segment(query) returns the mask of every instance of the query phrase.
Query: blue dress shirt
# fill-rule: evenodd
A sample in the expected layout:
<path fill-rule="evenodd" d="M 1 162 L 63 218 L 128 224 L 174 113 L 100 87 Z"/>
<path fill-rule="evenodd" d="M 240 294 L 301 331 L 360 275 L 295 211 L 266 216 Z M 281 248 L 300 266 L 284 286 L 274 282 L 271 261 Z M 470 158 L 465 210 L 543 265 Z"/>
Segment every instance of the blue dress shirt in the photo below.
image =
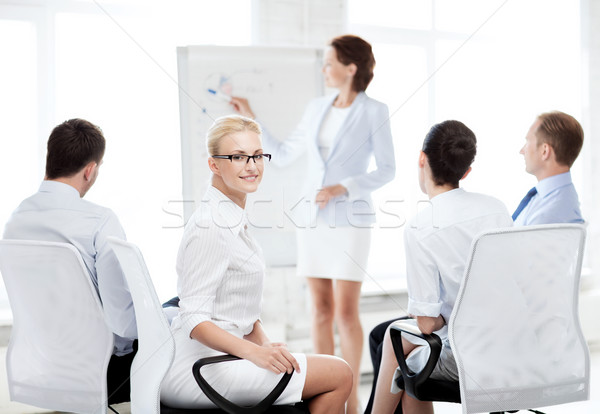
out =
<path fill-rule="evenodd" d="M 521 212 L 513 223 L 517 226 L 561 223 L 584 223 L 581 213 L 579 203 L 578 196 L 572 181 L 570 171 L 540 180 L 536 185 L 537 193 Z"/>
<path fill-rule="evenodd" d="M 137 337 L 137 329 L 133 304 L 128 287 L 116 258 L 106 241 L 108 235 L 125 239 L 125 234 L 116 216 L 111 210 L 82 199 L 78 191 L 72 186 L 56 181 L 43 181 L 37 193 L 24 200 L 14 212 L 5 226 L 4 239 L 39 240 L 69 243 L 78 249 L 101 300 L 107 324 L 115 336 L 115 349 L 113 353 L 120 356 L 131 352 L 133 339 Z M 67 291 L 64 300 L 69 300 Z"/>

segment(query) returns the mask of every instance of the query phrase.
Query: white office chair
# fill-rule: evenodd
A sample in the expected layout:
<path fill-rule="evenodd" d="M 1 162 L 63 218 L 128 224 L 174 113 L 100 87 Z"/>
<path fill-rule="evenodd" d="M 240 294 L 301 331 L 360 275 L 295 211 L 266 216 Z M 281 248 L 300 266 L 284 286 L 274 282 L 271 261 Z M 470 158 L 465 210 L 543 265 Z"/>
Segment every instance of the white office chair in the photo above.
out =
<path fill-rule="evenodd" d="M 109 237 L 108 242 L 115 254 L 120 264 L 128 284 L 133 301 L 136 317 L 139 341 L 138 350 L 131 367 L 131 414 L 160 414 L 160 389 L 163 379 L 174 360 L 175 343 L 170 330 L 169 324 L 159 301 L 143 258 L 137 246 L 117 238 Z"/>
<path fill-rule="evenodd" d="M 64 243 L 16 240 L 0 240 L 0 271 L 3 277 L 13 314 L 13 325 L 6 359 L 9 388 L 11 400 L 53 410 L 81 413 L 107 413 L 107 391 L 106 372 L 113 350 L 113 335 L 105 323 L 103 311 L 95 289 L 79 253 L 72 245 Z"/>
<path fill-rule="evenodd" d="M 449 339 L 458 368 L 459 376 L 460 398 L 436 398 L 429 394 L 426 370 L 432 369 L 436 361 L 431 359 L 424 370 L 416 374 L 406 371 L 398 335 L 416 335 L 398 322 L 391 331 L 407 392 L 419 399 L 461 401 L 463 413 L 497 412 L 542 407 L 589 399 L 590 362 L 588 349 L 581 330 L 578 315 L 579 282 L 585 238 L 585 228 L 580 225 L 562 224 L 501 229 L 483 233 L 472 243 L 472 251 L 449 323 Z M 434 335 L 426 336 L 432 346 L 432 355 L 437 355 Z M 420 390 L 428 391 L 420 396 Z"/>
<path fill-rule="evenodd" d="M 237 406 L 218 394 L 202 376 L 200 372 L 202 366 L 217 363 L 224 363 L 238 359 L 236 356 L 224 355 L 200 359 L 190 368 L 200 388 L 219 408 L 199 409 L 182 409 L 160 406 L 160 390 L 163 379 L 174 359 L 175 345 L 166 316 L 157 297 L 154 287 L 140 250 L 134 244 L 109 236 L 108 242 L 117 257 L 129 286 L 135 309 L 139 341 L 138 350 L 131 367 L 131 414 L 205 414 L 218 414 L 222 413 L 243 414 L 272 413 L 300 414 L 306 412 L 305 406 L 301 404 L 297 406 L 271 406 L 286 387 L 292 374 L 285 374 L 268 396 L 254 406 L 248 407 Z"/>

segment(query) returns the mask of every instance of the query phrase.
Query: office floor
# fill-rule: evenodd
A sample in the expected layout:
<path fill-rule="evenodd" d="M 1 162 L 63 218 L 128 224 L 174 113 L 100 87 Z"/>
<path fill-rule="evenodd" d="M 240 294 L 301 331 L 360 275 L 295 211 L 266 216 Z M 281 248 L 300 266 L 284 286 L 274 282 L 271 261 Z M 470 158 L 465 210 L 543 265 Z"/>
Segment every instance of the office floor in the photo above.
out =
<path fill-rule="evenodd" d="M 600 413 L 600 378 L 594 373 L 600 373 L 600 349 L 593 349 L 591 355 L 591 397 L 589 401 L 562 405 L 541 409 L 547 414 L 595 414 Z M 9 401 L 5 370 L 4 364 L 6 348 L 0 348 L 0 359 L 1 363 L 0 382 L 0 414 L 46 413 L 50 412 L 37 409 L 36 408 L 15 403 Z M 461 408 L 459 404 L 439 403 L 435 403 L 435 410 L 436 414 L 457 414 L 461 413 Z M 369 396 L 371 385 L 368 378 L 364 376 L 364 380 L 360 387 L 360 398 L 365 406 Z M 130 412 L 128 404 L 122 404 L 115 407 L 119 414 L 130 414 Z"/>

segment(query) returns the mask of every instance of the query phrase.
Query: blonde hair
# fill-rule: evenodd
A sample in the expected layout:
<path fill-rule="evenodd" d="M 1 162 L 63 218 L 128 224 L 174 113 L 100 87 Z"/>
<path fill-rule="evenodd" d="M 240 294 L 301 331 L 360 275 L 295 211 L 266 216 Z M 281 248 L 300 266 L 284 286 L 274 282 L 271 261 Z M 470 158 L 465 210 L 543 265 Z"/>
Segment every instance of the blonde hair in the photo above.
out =
<path fill-rule="evenodd" d="M 207 144 L 207 149 L 210 156 L 219 155 L 219 145 L 221 140 L 228 135 L 239 132 L 248 131 L 254 132 L 261 138 L 262 132 L 260 125 L 255 121 L 249 118 L 239 115 L 228 115 L 217 118 L 207 132 L 206 138 Z"/>

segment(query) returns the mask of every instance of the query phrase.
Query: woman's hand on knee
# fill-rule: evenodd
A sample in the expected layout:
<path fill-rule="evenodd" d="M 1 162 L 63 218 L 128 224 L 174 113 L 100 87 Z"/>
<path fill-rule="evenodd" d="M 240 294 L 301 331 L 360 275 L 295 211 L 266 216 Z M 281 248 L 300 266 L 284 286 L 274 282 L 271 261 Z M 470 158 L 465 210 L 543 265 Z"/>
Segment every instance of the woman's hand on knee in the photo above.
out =
<path fill-rule="evenodd" d="M 287 349 L 286 345 L 282 343 L 267 343 L 258 347 L 256 352 L 246 358 L 259 367 L 266 369 L 278 374 L 286 372 L 290 373 L 294 371 L 300 372 L 300 365 L 290 352 Z"/>

